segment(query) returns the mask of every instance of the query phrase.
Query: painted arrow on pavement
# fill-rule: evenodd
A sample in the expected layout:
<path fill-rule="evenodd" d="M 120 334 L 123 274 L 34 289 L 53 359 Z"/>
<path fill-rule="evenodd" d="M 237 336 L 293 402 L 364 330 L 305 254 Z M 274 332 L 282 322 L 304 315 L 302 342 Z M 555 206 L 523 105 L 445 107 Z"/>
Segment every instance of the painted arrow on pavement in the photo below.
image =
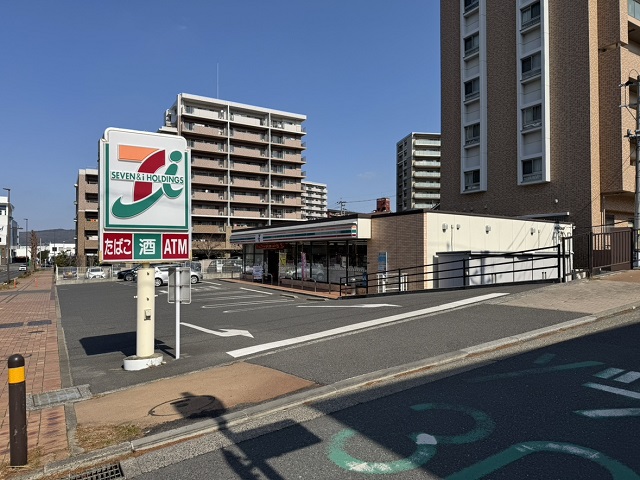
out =
<path fill-rule="evenodd" d="M 207 329 L 199 326 L 183 322 L 180 322 L 180 324 L 186 326 L 208 333 L 223 337 L 240 336 L 246 336 L 252 338 L 254 338 L 252 334 L 247 330 L 227 329 L 222 329 L 219 331 Z"/>

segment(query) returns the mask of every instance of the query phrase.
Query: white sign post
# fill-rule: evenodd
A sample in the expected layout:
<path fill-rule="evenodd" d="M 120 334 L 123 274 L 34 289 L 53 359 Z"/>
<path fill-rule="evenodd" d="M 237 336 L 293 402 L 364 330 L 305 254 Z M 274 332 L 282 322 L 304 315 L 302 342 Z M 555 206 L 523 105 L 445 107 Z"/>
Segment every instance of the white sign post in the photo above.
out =
<path fill-rule="evenodd" d="M 168 303 L 175 303 L 176 307 L 175 312 L 176 337 L 175 356 L 176 360 L 180 358 L 180 303 L 191 304 L 191 292 L 190 271 L 190 267 L 171 267 L 169 271 Z"/>
<path fill-rule="evenodd" d="M 101 262 L 137 262 L 143 265 L 138 271 L 136 356 L 124 358 L 124 370 L 138 370 L 162 364 L 162 355 L 155 353 L 155 274 L 151 264 L 169 261 L 186 261 L 191 259 L 190 171 L 190 161 L 185 138 L 177 136 L 120 129 L 108 128 L 100 142 L 99 231 L 100 236 L 99 253 Z"/>

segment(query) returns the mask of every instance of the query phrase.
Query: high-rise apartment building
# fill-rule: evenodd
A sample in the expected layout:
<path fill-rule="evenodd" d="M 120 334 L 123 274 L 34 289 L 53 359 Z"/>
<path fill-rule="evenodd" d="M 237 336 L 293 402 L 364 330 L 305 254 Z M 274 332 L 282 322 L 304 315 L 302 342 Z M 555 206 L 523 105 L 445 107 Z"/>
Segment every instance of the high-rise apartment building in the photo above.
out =
<path fill-rule="evenodd" d="M 99 216 L 98 212 L 99 194 L 99 182 L 97 169 L 81 169 L 78 173 L 77 181 L 75 185 L 76 193 L 76 198 L 75 202 L 76 210 L 76 216 L 75 220 L 76 226 L 76 243 L 77 265 L 82 266 L 93 265 L 98 263 L 99 229 Z"/>
<path fill-rule="evenodd" d="M 165 113 L 165 124 L 158 132 L 184 136 L 191 151 L 192 199 L 192 241 L 213 241 L 227 246 L 231 229 L 260 227 L 287 221 L 302 221 L 302 182 L 306 173 L 301 169 L 306 162 L 303 153 L 306 147 L 303 141 L 305 115 L 292 113 L 188 94 L 179 94 L 175 103 Z"/>
<path fill-rule="evenodd" d="M 580 233 L 601 225 L 626 225 L 634 212 L 635 174 L 635 143 L 624 137 L 627 130 L 636 131 L 635 110 L 638 85 L 620 88 L 621 84 L 637 78 L 640 61 L 640 4 L 639 0 L 570 2 L 542 0 L 441 0 L 442 150 L 442 175 L 441 206 L 443 210 L 556 219 L 573 222 Z"/>
<path fill-rule="evenodd" d="M 430 133 L 411 133 L 398 142 L 396 146 L 397 175 L 396 182 L 396 208 L 398 212 L 417 208 L 422 209 L 433 209 L 440 203 L 440 190 L 441 142 L 440 134 Z"/>
<path fill-rule="evenodd" d="M 327 216 L 328 189 L 326 184 L 319 183 L 302 180 L 302 187 L 303 191 L 302 196 L 302 218 L 305 220 L 310 220 L 328 217 Z"/>

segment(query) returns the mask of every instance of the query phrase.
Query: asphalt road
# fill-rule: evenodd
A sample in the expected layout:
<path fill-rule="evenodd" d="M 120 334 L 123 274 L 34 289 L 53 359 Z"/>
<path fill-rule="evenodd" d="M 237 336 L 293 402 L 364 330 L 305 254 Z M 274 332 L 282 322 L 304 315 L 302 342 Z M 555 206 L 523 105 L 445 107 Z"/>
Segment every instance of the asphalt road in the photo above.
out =
<path fill-rule="evenodd" d="M 521 309 L 500 305 L 500 297 L 482 305 L 460 306 L 457 302 L 473 302 L 488 295 L 513 294 L 540 286 L 525 285 L 332 301 L 316 301 L 304 295 L 291 296 L 252 285 L 248 286 L 229 282 L 204 282 L 193 287 L 191 304 L 181 306 L 180 360 L 173 359 L 176 342 L 175 305 L 167 303 L 166 286 L 156 289 L 156 350 L 164 353 L 165 364 L 160 367 L 136 372 L 125 372 L 122 368 L 123 359 L 136 353 L 135 284 L 128 282 L 96 282 L 79 285 L 61 285 L 57 287 L 73 385 L 89 384 L 91 392 L 96 394 L 240 360 L 261 364 L 323 384 L 417 360 L 581 316 L 577 313 Z"/>
<path fill-rule="evenodd" d="M 555 337 L 536 340 L 539 347 L 521 354 L 461 367 L 439 377 L 426 374 L 391 385 L 372 386 L 370 390 L 308 405 L 305 409 L 319 413 L 306 421 L 276 416 L 270 425 L 254 426 L 252 430 L 230 429 L 155 453 L 156 458 L 182 458 L 171 465 L 134 477 L 144 479 L 205 478 L 228 479 L 282 479 L 305 478 L 358 479 L 386 475 L 401 479 L 427 479 L 470 480 L 483 478 L 500 479 L 640 479 L 637 431 L 640 426 L 640 350 L 636 347 L 640 334 L 640 312 L 626 314 L 628 325 L 616 327 L 615 321 L 605 321 L 581 329 L 584 336 L 557 343 Z M 602 328 L 608 322 L 614 328 L 589 334 L 589 329 Z M 346 408 L 336 407 L 336 402 L 347 404 Z"/>

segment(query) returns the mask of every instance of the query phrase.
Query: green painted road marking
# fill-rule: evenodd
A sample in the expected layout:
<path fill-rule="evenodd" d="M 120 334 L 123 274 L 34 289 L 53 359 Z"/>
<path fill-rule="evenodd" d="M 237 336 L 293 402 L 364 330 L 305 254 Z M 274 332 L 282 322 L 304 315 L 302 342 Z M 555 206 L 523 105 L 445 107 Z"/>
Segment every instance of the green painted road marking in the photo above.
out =
<path fill-rule="evenodd" d="M 499 453 L 447 477 L 446 480 L 478 480 L 524 457 L 534 453 L 548 452 L 572 455 L 594 462 L 608 470 L 614 480 L 640 480 L 640 476 L 625 465 L 595 450 L 568 443 L 550 442 L 527 442 L 514 445 Z"/>
<path fill-rule="evenodd" d="M 472 417 L 475 421 L 476 425 L 473 429 L 466 433 L 452 436 L 434 435 L 439 444 L 460 444 L 473 443 L 489 436 L 495 428 L 495 425 L 491 418 L 483 412 L 463 406 L 437 403 L 428 403 L 416 405 L 409 407 L 415 411 L 442 410 L 449 410 L 463 413 Z"/>
<path fill-rule="evenodd" d="M 436 448 L 432 443 L 434 438 L 427 434 L 416 434 L 410 436 L 416 444 L 416 449 L 413 454 L 406 458 L 394 461 L 386 462 L 367 462 L 356 458 L 348 454 L 345 449 L 345 445 L 347 440 L 359 434 L 357 431 L 350 429 L 344 429 L 332 438 L 329 448 L 329 458 L 337 465 L 345 470 L 370 474 L 393 474 L 415 469 L 427 463 L 436 454 Z"/>
<path fill-rule="evenodd" d="M 416 444 L 416 449 L 409 457 L 399 460 L 387 462 L 367 462 L 352 456 L 346 452 L 346 444 L 347 440 L 359 434 L 356 430 L 344 429 L 334 436 L 329 446 L 328 453 L 329 459 L 344 470 L 370 474 L 393 474 L 415 469 L 425 464 L 436 454 L 436 444 L 462 444 L 476 442 L 488 436 L 493 432 L 495 425 L 491 418 L 483 412 L 463 406 L 437 403 L 412 405 L 411 409 L 418 412 L 438 410 L 447 410 L 459 412 L 469 415 L 475 420 L 476 426 L 470 431 L 460 435 L 448 436 L 432 435 L 425 433 L 417 433 L 410 436 Z"/>

